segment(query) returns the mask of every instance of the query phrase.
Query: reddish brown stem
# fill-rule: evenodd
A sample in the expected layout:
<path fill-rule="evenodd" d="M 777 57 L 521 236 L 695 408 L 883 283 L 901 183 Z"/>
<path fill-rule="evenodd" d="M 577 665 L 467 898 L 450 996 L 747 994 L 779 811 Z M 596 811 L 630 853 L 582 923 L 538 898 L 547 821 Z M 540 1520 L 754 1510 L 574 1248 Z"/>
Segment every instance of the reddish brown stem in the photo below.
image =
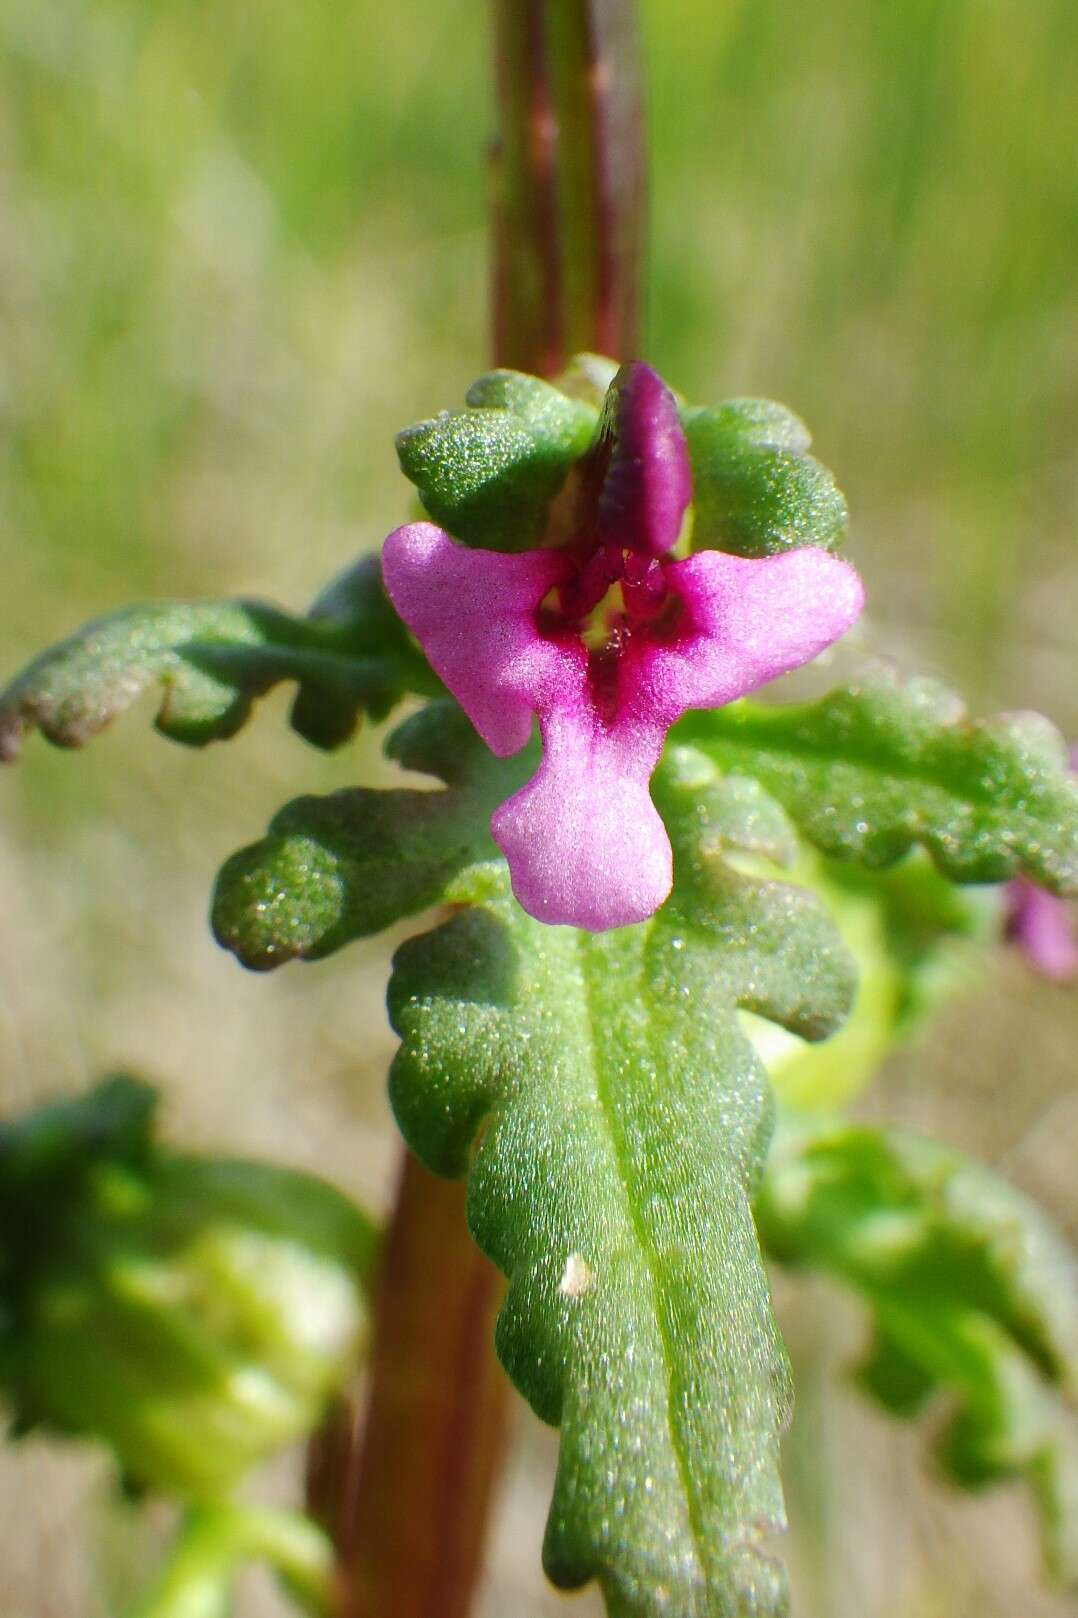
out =
<path fill-rule="evenodd" d="M 500 131 L 493 158 L 493 335 L 497 363 L 553 376 L 573 353 L 587 348 L 623 359 L 634 357 L 638 340 L 644 222 L 644 148 L 634 12 L 627 0 L 494 0 Z"/>
<path fill-rule="evenodd" d="M 492 154 L 492 320 L 495 363 L 552 376 L 564 362 L 565 349 L 557 177 L 558 128 L 554 109 L 544 0 L 494 0 L 495 69 L 501 126 Z"/>
<path fill-rule="evenodd" d="M 597 351 L 627 360 L 634 357 L 639 338 L 646 213 L 646 184 L 643 115 L 635 16 L 631 4 L 594 0 L 587 10 L 589 124 L 592 131 L 592 175 L 595 221 L 595 283 L 592 345 Z"/>
<path fill-rule="evenodd" d="M 374 1307 L 375 1329 L 365 1417 L 354 1408 L 337 1412 L 310 1453 L 309 1504 L 338 1547 L 337 1610 L 341 1618 L 467 1618 L 478 1579 L 491 1498 L 504 1443 L 508 1386 L 493 1353 L 493 1329 L 503 1290 L 502 1278 L 472 1244 L 465 1225 L 463 1186 L 434 1178 L 406 1153 L 395 1208 L 387 1237 Z"/>

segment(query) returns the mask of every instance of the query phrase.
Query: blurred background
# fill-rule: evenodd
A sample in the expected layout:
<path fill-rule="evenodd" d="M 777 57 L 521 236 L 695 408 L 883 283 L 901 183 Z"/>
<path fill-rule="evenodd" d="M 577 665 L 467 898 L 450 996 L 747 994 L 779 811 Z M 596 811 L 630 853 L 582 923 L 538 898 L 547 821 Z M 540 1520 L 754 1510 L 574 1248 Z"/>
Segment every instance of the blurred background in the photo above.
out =
<path fill-rule="evenodd" d="M 0 676 L 90 616 L 139 597 L 254 594 L 301 609 L 327 578 L 399 522 L 406 494 L 391 447 L 396 428 L 456 402 L 486 359 L 485 147 L 492 123 L 485 7 L 477 0 L 393 7 L 376 0 L 307 0 L 301 7 L 218 0 L 5 0 L 0 10 Z M 1078 737 L 1073 618 L 1078 602 L 1078 6 L 1061 0 L 646 0 L 653 223 L 646 356 L 695 401 L 751 392 L 781 399 L 807 418 L 853 509 L 852 554 L 869 583 L 873 636 L 903 663 L 953 677 L 976 707 L 1039 707 Z M 324 1172 L 376 1208 L 386 1204 L 397 1155 L 382 1086 L 392 1042 L 381 1005 L 391 938 L 267 978 L 247 976 L 212 944 L 204 916 L 214 872 L 290 795 L 328 790 L 380 769 L 373 735 L 325 759 L 285 728 L 286 693 L 277 692 L 233 743 L 190 753 L 152 736 L 143 709 L 74 758 L 30 740 L 23 762 L 0 780 L 0 1102 L 5 1113 L 123 1063 L 163 1084 L 173 1139 L 274 1155 Z M 922 1440 L 865 1410 L 842 1382 L 861 1324 L 828 1290 L 783 1287 L 779 1299 L 801 1389 L 789 1463 L 795 1610 L 803 1618 L 1062 1618 L 1066 1604 L 1039 1586 L 1036 1547 L 1022 1491 L 954 1501 L 933 1480 Z M 870 1105 L 977 1153 L 1040 1197 L 1074 1238 L 1078 1098 L 1073 1081 L 1077 1000 L 1008 964 L 885 1073 Z M 0 1618 L 76 1618 L 96 1613 L 103 1470 L 91 1453 L 33 1441 L 0 1457 Z M 599 1611 L 592 1595 L 568 1604 L 544 1588 L 537 1558 L 555 1443 L 523 1410 L 491 1554 L 482 1618 Z M 257 1579 L 244 1594 L 244 1618 L 282 1610 Z"/>

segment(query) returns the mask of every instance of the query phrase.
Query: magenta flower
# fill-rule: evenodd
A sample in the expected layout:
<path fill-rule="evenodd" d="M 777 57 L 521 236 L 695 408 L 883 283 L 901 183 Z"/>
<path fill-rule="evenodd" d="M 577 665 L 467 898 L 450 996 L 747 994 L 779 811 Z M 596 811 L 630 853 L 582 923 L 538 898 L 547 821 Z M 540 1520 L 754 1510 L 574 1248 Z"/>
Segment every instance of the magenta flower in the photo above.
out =
<path fill-rule="evenodd" d="M 1042 975 L 1057 982 L 1068 982 L 1078 977 L 1078 944 L 1068 902 L 1043 889 L 1026 876 L 1019 876 L 1006 884 L 1004 891 L 1004 928 L 1006 938 L 1015 944 L 1030 966 Z M 1070 769 L 1078 771 L 1078 745 L 1070 748 Z"/>
<path fill-rule="evenodd" d="M 388 536 L 383 553 L 384 584 L 396 608 L 493 753 L 504 757 L 524 748 L 538 717 L 544 754 L 536 776 L 494 813 L 491 833 L 508 860 L 514 893 L 524 909 L 539 920 L 597 931 L 644 920 L 665 900 L 672 884 L 672 849 L 647 787 L 669 727 L 686 709 L 721 707 L 815 656 L 851 627 L 864 601 L 855 570 L 820 549 L 802 548 L 756 560 L 708 549 L 679 561 L 672 556 L 692 494 L 688 454 L 674 398 L 651 368 L 636 362 L 621 369 L 611 386 L 595 443 L 575 469 L 575 502 L 564 543 L 513 555 L 467 548 L 432 523 L 409 524 Z"/>
<path fill-rule="evenodd" d="M 1015 944 L 1031 967 L 1043 976 L 1058 982 L 1067 982 L 1078 976 L 1078 944 L 1066 902 L 1022 875 L 1006 884 L 1004 921 L 1006 937 Z"/>

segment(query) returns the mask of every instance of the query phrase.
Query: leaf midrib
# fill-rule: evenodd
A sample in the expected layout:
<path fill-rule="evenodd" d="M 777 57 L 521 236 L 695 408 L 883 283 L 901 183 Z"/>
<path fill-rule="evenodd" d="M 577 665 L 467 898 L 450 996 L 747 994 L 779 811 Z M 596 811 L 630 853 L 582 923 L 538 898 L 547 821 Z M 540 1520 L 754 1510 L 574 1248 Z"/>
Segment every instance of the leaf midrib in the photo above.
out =
<path fill-rule="evenodd" d="M 608 1141 L 629 1224 L 635 1236 L 649 1280 L 653 1316 L 661 1349 L 665 1379 L 666 1428 L 686 1505 L 687 1516 L 701 1578 L 707 1579 L 707 1563 L 702 1551 L 709 1541 L 692 1481 L 692 1466 L 683 1449 L 675 1416 L 674 1354 L 660 1302 L 663 1292 L 661 1267 L 652 1237 L 637 1210 L 632 1191 L 634 1180 L 626 1154 L 616 1112 L 609 1099 L 609 1083 L 595 1031 L 601 1023 L 595 1012 L 589 958 L 593 947 L 587 934 L 573 932 L 579 975 L 584 990 L 586 1034 L 590 1066 L 602 1125 Z M 635 988 L 648 1007 L 650 1050 L 651 1002 L 639 968 Z"/>
<path fill-rule="evenodd" d="M 834 750 L 825 742 L 794 733 L 782 732 L 782 744 L 777 746 L 771 735 L 779 730 L 778 724 L 753 716 L 749 721 L 736 720 L 730 728 L 705 736 L 688 727 L 686 733 L 694 744 L 742 755 L 763 753 L 773 755 L 787 754 L 799 759 L 836 763 L 874 775 L 924 783 L 938 791 L 952 802 L 993 808 L 1000 803 L 1000 794 L 972 783 L 956 791 L 945 778 L 945 765 L 941 763 L 938 769 L 926 768 L 921 760 L 906 761 L 897 755 L 873 753 L 853 755 Z M 1012 793 L 1005 800 L 1008 807 L 1025 802 L 1021 794 Z M 918 810 L 918 819 L 924 821 L 924 812 Z M 939 732 L 933 742 L 942 739 Z"/>

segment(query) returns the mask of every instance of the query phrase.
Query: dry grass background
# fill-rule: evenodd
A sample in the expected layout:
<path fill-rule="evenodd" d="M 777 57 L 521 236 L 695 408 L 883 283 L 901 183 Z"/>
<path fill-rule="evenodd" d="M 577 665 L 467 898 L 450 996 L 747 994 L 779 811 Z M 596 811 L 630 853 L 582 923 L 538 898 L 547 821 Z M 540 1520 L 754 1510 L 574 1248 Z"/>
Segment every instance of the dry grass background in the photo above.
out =
<path fill-rule="evenodd" d="M 0 637 L 5 672 L 88 616 L 138 596 L 262 594 L 298 607 L 358 551 L 376 546 L 402 509 L 390 438 L 395 428 L 457 399 L 484 356 L 483 144 L 489 127 L 484 7 L 476 0 L 389 9 L 373 0 L 317 0 L 289 9 L 222 0 L 6 0 L 0 12 Z M 768 393 L 802 411 L 848 491 L 878 639 L 903 662 L 954 675 L 978 706 L 1040 706 L 1078 736 L 1073 624 L 1078 598 L 1078 171 L 1078 9 L 1068 0 L 819 0 L 809 13 L 787 0 L 649 0 L 654 239 L 648 353 L 692 397 Z M 392 1044 L 381 1004 L 390 939 L 266 979 L 246 976 L 211 943 L 204 914 L 216 867 L 297 791 L 326 791 L 378 766 L 374 736 L 325 760 L 288 733 L 279 693 L 230 746 L 189 754 L 148 734 L 142 711 L 73 759 L 34 743 L 0 785 L 0 1097 L 5 1112 L 124 1064 L 161 1082 L 175 1139 L 280 1157 L 322 1171 L 376 1208 L 386 1204 L 396 1152 L 381 1083 Z M 799 1618 L 1062 1618 L 1069 1607 L 1038 1584 L 1033 1536 L 1020 1491 L 958 1501 L 932 1481 L 923 1439 L 876 1418 L 842 1385 L 860 1322 L 830 1291 L 780 1286 L 779 1300 L 802 1390 L 790 1448 L 791 1553 Z M 1076 999 L 1027 979 L 1013 961 L 882 1076 L 870 1106 L 977 1152 L 1044 1200 L 1074 1236 Z M 0 1457 L 0 1618 L 79 1618 L 96 1611 L 105 1480 L 93 1456 L 36 1441 Z M 568 1605 L 543 1587 L 536 1557 L 555 1443 L 522 1411 L 491 1553 L 482 1618 L 597 1612 L 593 1596 Z M 243 1618 L 269 1618 L 280 1606 L 259 1579 L 244 1593 Z"/>

